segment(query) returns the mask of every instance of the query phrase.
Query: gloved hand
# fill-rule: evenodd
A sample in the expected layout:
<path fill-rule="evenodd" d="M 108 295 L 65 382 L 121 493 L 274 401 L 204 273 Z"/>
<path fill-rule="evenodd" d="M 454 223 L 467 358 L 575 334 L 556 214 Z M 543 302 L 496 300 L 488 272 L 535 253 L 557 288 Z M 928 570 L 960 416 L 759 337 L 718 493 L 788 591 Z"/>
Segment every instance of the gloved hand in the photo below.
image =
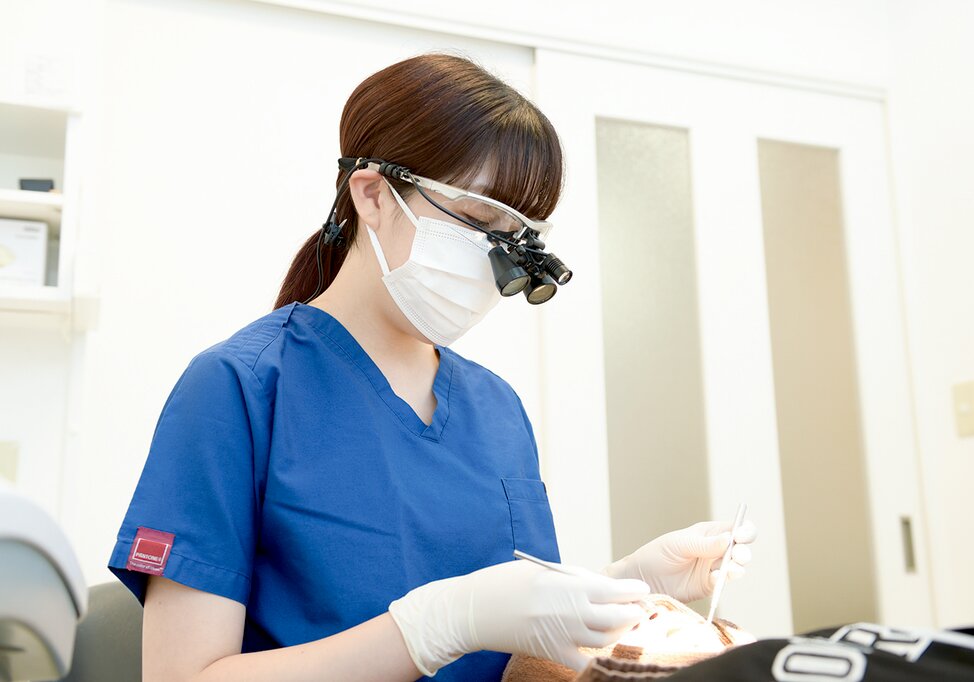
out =
<path fill-rule="evenodd" d="M 720 562 L 730 540 L 733 522 L 698 522 L 687 528 L 665 534 L 644 545 L 631 554 L 603 569 L 603 574 L 616 578 L 633 578 L 645 581 L 654 592 L 667 594 L 683 602 L 690 602 L 710 595 L 713 591 Z M 728 580 L 742 577 L 745 565 L 751 558 L 750 544 L 756 538 L 756 528 L 752 522 L 744 521 L 734 534 L 735 545 L 727 568 Z"/>
<path fill-rule="evenodd" d="M 518 560 L 495 565 L 461 576 L 435 581 L 416 588 L 390 604 L 389 611 L 402 633 L 411 657 L 421 673 L 429 675 L 466 653 L 483 650 L 525 654 L 550 659 L 578 670 L 583 669 L 590 659 L 578 651 L 579 646 L 600 647 L 609 645 L 644 617 L 646 612 L 636 602 L 649 594 L 649 586 L 638 580 L 618 580 L 581 568 L 571 567 L 571 576 L 522 560 Z"/>

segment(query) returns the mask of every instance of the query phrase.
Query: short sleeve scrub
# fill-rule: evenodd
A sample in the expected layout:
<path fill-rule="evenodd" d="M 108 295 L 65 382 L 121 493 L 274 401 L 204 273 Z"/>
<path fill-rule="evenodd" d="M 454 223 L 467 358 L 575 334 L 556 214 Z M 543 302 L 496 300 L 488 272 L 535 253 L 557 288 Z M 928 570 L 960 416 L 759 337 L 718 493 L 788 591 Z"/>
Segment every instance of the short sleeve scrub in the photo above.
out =
<path fill-rule="evenodd" d="M 176 384 L 161 413 L 144 469 L 118 534 L 108 567 L 144 603 L 148 575 L 156 575 L 245 604 L 246 614 L 242 653 L 301 644 L 341 632 L 387 611 L 389 603 L 419 585 L 511 560 L 514 547 L 556 562 L 559 558 L 550 507 L 539 472 L 535 439 L 520 401 L 504 380 L 442 346 L 433 388 L 438 405 L 428 426 L 394 392 L 373 361 L 336 319 L 319 309 L 296 302 L 272 312 L 194 358 Z M 469 654 L 438 672 L 436 680 L 499 681 L 508 656 L 494 651 Z"/>

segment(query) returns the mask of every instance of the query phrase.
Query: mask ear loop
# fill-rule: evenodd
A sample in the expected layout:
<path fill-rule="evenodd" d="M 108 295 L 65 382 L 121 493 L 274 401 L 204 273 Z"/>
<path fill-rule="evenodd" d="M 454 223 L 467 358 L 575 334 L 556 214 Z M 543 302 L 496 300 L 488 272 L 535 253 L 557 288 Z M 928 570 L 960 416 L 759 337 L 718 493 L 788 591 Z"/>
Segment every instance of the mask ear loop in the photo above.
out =
<path fill-rule="evenodd" d="M 419 221 L 408 205 L 387 179 L 384 179 L 397 203 L 415 228 L 419 229 Z"/>
<path fill-rule="evenodd" d="M 371 227 L 366 224 L 366 228 L 372 245 L 378 260 L 384 276 L 390 274 L 390 269 L 377 235 Z M 419 222 L 416 216 L 388 180 L 384 179 L 390 190 L 393 196 L 406 216 L 417 229 L 419 228 Z"/>
<path fill-rule="evenodd" d="M 370 226 L 366 225 L 367 232 L 369 236 L 371 243 L 384 276 L 389 275 L 390 271 L 387 260 L 376 233 Z"/>

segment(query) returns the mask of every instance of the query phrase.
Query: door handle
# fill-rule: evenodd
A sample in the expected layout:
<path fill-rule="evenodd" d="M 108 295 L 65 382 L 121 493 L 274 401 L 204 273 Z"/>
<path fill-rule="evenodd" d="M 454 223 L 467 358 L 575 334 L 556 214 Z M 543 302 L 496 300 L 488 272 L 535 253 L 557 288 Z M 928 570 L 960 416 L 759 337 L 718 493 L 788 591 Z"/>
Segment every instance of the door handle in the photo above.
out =
<path fill-rule="evenodd" d="M 912 522 L 910 516 L 900 516 L 900 524 L 903 547 L 904 561 L 904 568 L 907 573 L 916 573 L 916 564 L 915 549 L 913 535 Z"/>

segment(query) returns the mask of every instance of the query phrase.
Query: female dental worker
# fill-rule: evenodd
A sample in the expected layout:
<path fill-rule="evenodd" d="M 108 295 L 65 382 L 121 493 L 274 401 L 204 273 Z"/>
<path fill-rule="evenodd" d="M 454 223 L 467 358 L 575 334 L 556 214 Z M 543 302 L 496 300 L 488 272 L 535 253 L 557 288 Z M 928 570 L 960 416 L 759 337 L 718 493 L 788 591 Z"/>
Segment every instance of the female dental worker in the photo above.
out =
<path fill-rule="evenodd" d="M 510 652 L 544 656 L 580 669 L 587 663 L 578 646 L 604 646 L 639 621 L 643 612 L 636 602 L 652 590 L 689 602 L 712 591 L 712 571 L 730 541 L 729 524 L 706 522 L 664 535 L 598 573 L 577 568 L 571 576 L 511 558 L 515 548 L 552 561 L 560 560 L 531 426 L 516 394 L 502 379 L 447 348 L 499 300 L 487 253 L 494 244 L 476 226 L 497 226 L 521 216 L 536 225 L 554 210 L 561 190 L 562 158 L 558 137 L 546 117 L 516 91 L 464 58 L 429 54 L 405 60 L 368 77 L 351 95 L 341 117 L 340 146 L 347 163 L 339 175 L 332 239 L 310 238 L 294 259 L 273 311 L 192 359 L 162 410 L 143 471 L 108 566 L 144 604 L 143 675 L 148 682 L 183 680 L 414 680 L 424 675 L 468 682 L 499 680 Z M 731 577 L 741 574 L 755 530 L 748 523 L 736 532 Z M 410 168 L 415 178 L 380 173 L 370 158 Z M 501 203 L 464 195 L 467 190 Z"/>

